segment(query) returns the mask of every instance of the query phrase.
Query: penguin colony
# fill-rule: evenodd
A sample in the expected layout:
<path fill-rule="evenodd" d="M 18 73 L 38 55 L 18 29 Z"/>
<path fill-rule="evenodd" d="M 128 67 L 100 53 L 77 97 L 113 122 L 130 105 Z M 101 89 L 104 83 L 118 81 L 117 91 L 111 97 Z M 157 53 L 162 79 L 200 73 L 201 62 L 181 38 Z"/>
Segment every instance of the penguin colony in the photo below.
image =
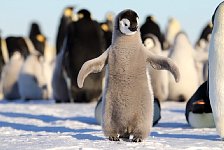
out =
<path fill-rule="evenodd" d="M 224 113 L 222 109 L 224 95 L 222 91 L 223 87 L 223 80 L 221 75 L 224 73 L 222 66 L 223 62 L 222 56 L 223 42 L 223 21 L 224 4 L 222 1 L 216 9 L 212 18 L 204 27 L 198 39 L 193 46 L 178 20 L 172 17 L 169 19 L 164 33 L 163 33 L 154 15 L 147 16 L 145 23 L 139 26 L 138 17 L 137 13 L 131 10 L 125 10 L 121 12 L 113 20 L 113 13 L 108 13 L 104 21 L 100 23 L 91 18 L 91 14 L 88 10 L 84 9 L 77 11 L 75 7 L 69 6 L 65 8 L 59 21 L 58 31 L 56 39 L 55 48 L 51 46 L 47 41 L 47 37 L 42 33 L 38 23 L 34 22 L 31 25 L 30 32 L 27 37 L 16 36 L 2 37 L 0 34 L 0 71 L 1 75 L 0 86 L 0 98 L 10 100 L 22 99 L 26 100 L 47 99 L 54 99 L 56 103 L 73 102 L 89 102 L 98 101 L 95 111 L 95 116 L 99 124 L 102 125 L 105 135 L 111 140 L 116 141 L 122 138 L 128 138 L 133 135 L 132 141 L 139 142 L 146 138 L 151 130 L 152 124 L 156 125 L 161 117 L 161 112 L 160 103 L 164 101 L 187 101 L 185 114 L 188 124 L 194 128 L 205 128 L 216 127 L 221 139 L 224 139 Z M 169 71 L 174 75 L 177 81 L 181 75 L 179 83 L 175 83 Z"/>

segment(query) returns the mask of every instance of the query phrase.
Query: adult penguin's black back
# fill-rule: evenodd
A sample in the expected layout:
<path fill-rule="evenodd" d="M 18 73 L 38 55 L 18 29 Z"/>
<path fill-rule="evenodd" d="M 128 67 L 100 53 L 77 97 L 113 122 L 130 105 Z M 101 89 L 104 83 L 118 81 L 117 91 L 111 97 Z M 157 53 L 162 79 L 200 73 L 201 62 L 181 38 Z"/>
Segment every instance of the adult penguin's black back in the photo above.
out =
<path fill-rule="evenodd" d="M 71 23 L 72 23 L 72 19 L 73 11 L 74 7 L 66 7 L 63 12 L 63 15 L 61 16 L 60 23 L 58 29 L 58 31 L 56 41 L 56 53 L 58 54 L 60 51 L 63 45 L 64 40 L 66 35 L 67 35 L 68 28 Z"/>
<path fill-rule="evenodd" d="M 187 103 L 185 113 L 186 119 L 188 123 L 192 126 L 196 128 L 197 127 L 210 127 L 209 125 L 213 123 L 214 122 L 209 122 L 207 121 L 212 121 L 212 119 L 207 119 L 208 117 L 204 114 L 211 114 L 212 112 L 212 111 L 209 98 L 208 91 L 208 83 L 206 80 L 197 90 L 190 99 Z M 198 120 L 192 119 L 190 119 L 195 117 L 193 116 L 197 116 L 195 118 L 199 119 Z M 207 122 L 205 123 L 202 121 L 206 120 Z M 190 112 L 191 114 L 191 118 L 189 118 L 190 116 Z"/>
<path fill-rule="evenodd" d="M 90 11 L 83 9 L 78 12 L 79 19 L 77 22 L 73 22 L 69 27 L 65 51 L 64 61 L 65 69 L 71 79 L 72 83 L 72 94 L 75 102 L 88 102 L 93 100 L 93 99 L 97 100 L 100 95 L 102 91 L 102 82 L 103 74 L 101 73 L 95 74 L 91 74 L 87 79 L 84 85 L 84 88 L 80 89 L 77 86 L 76 79 L 80 70 L 82 65 L 88 60 L 95 58 L 102 54 L 105 49 L 105 42 L 102 31 L 100 27 L 100 24 L 92 20 L 90 16 Z"/>

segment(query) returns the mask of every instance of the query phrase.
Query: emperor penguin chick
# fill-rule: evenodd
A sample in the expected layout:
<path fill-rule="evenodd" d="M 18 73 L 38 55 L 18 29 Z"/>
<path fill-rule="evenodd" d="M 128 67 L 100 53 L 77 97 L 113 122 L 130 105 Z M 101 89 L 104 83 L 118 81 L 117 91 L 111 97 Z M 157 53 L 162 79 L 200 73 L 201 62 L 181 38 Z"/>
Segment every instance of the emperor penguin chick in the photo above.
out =
<path fill-rule="evenodd" d="M 148 137 L 152 127 L 153 113 L 153 100 L 154 98 L 147 64 L 150 63 L 154 69 L 167 69 L 172 73 L 177 81 L 179 80 L 179 71 L 175 64 L 171 60 L 171 59 L 155 55 L 146 49 L 142 43 L 140 35 L 138 17 L 137 13 L 132 10 L 128 9 L 121 12 L 116 16 L 112 38 L 112 43 L 108 49 L 100 56 L 84 63 L 79 73 L 77 80 L 78 86 L 81 88 L 86 77 L 91 73 L 100 72 L 106 64 L 106 80 L 105 87 L 102 98 L 103 102 L 102 115 L 102 126 L 105 136 L 109 137 L 109 140 L 115 141 L 119 141 L 119 138 L 125 138 L 129 139 L 130 135 L 133 135 L 132 142 L 139 142 Z"/>
<path fill-rule="evenodd" d="M 153 89 L 154 97 L 158 98 L 161 101 L 166 101 L 168 97 L 169 87 L 168 82 L 169 84 L 168 76 L 168 72 L 165 70 L 159 71 L 161 70 L 154 70 L 153 67 L 152 68 L 150 64 L 149 66 L 149 71 L 151 79 L 152 89 Z M 146 34 L 143 38 L 143 42 L 147 49 L 157 55 L 165 56 L 163 53 L 161 46 L 161 45 L 158 39 L 155 35 L 151 34 Z"/>
<path fill-rule="evenodd" d="M 214 25 L 211 38 L 209 50 L 209 96 L 212 110 L 215 123 L 217 131 L 222 140 L 224 139 L 224 108 L 223 110 L 224 102 L 224 91 L 223 93 L 224 87 L 224 76 L 223 78 L 224 70 L 223 66 L 224 60 L 223 58 L 224 54 L 224 40 L 223 42 L 224 34 L 224 23 L 223 19 L 224 15 L 224 2 L 223 2 L 219 4 L 219 5 L 216 9 L 212 19 L 213 21 L 213 25 Z"/>

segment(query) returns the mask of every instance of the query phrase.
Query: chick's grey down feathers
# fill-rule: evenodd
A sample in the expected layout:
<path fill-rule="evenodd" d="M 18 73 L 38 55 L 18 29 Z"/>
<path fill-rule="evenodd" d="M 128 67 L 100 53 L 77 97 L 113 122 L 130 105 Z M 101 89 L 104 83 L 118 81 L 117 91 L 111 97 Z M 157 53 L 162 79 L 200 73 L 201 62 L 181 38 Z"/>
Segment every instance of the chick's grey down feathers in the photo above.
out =
<path fill-rule="evenodd" d="M 126 35 L 121 32 L 119 28 L 120 18 L 125 16 L 137 18 L 137 14 L 131 10 L 124 10 L 116 16 L 111 46 L 100 56 L 94 59 L 87 61 L 83 66 L 80 71 L 77 79 L 78 85 L 81 88 L 86 77 L 91 73 L 95 73 L 101 71 L 104 66 L 106 66 L 106 81 L 105 88 L 103 92 L 103 104 L 102 125 L 105 136 L 109 137 L 110 140 L 119 140 L 118 136 L 127 138 L 131 135 L 133 135 L 132 142 L 137 142 L 141 141 L 147 137 L 151 131 L 153 115 L 153 94 L 149 76 L 147 72 L 147 63 L 153 64 L 155 69 L 166 69 L 171 71 L 178 82 L 179 78 L 179 72 L 174 63 L 170 60 L 163 57 L 159 57 L 151 53 L 143 46 L 140 35 L 139 26 L 137 29 L 135 34 L 130 35 Z"/>

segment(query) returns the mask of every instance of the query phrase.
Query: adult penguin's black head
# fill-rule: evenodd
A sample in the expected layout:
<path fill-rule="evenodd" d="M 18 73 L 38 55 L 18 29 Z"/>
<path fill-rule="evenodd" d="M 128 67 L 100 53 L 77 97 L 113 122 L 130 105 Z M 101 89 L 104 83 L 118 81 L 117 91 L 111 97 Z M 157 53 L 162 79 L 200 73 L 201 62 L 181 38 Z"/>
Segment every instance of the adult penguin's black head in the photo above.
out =
<path fill-rule="evenodd" d="M 78 16 L 79 20 L 84 18 L 87 19 L 91 19 L 91 14 L 88 10 L 84 9 L 80 9 L 82 10 L 78 11 Z"/>
<path fill-rule="evenodd" d="M 132 10 L 128 9 L 129 10 L 122 11 L 119 16 L 118 19 L 118 25 L 120 32 L 126 35 L 132 35 L 136 33 L 139 27 L 139 18 L 136 12 Z"/>

